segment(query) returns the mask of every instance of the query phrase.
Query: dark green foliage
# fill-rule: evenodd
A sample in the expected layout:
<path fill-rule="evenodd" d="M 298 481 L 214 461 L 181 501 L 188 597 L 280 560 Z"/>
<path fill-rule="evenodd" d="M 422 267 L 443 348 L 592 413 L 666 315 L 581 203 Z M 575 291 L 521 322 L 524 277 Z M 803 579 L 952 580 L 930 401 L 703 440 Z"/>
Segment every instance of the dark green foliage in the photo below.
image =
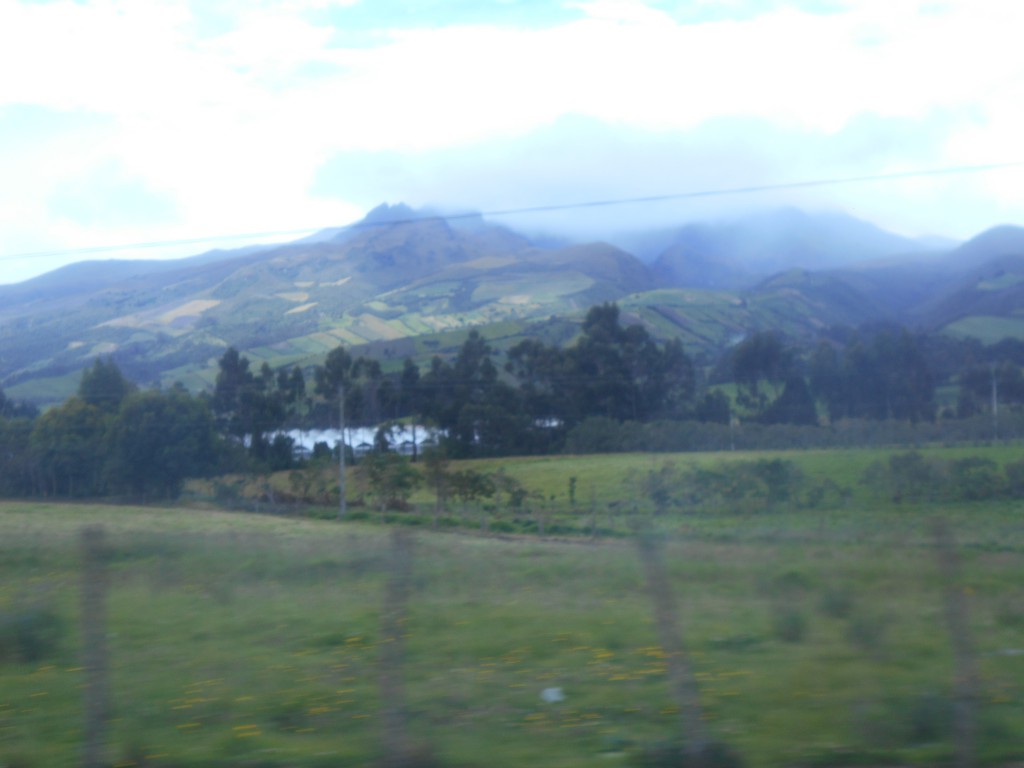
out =
<path fill-rule="evenodd" d="M 475 501 L 493 497 L 498 490 L 492 476 L 469 469 L 451 472 L 449 483 L 452 494 L 466 505 Z"/>
<path fill-rule="evenodd" d="M 694 421 L 621 422 L 601 417 L 588 418 L 567 433 L 564 453 L 662 452 L 720 451 L 727 450 L 769 450 L 906 445 L 973 442 L 991 439 L 991 419 L 986 416 L 963 420 L 917 423 L 860 419 L 843 420 L 825 427 L 802 425 L 745 423 L 733 425 Z M 1024 414 L 1007 413 L 1002 420 L 1004 434 L 1024 437 Z"/>
<path fill-rule="evenodd" d="M 137 388 L 133 383 L 126 379 L 112 359 L 97 358 L 91 367 L 83 371 L 77 393 L 83 401 L 107 413 L 113 413 L 117 411 L 122 401 Z"/>
<path fill-rule="evenodd" d="M 819 611 L 830 618 L 841 619 L 849 617 L 855 605 L 854 595 L 849 588 L 836 585 L 829 585 L 823 591 L 819 600 Z"/>
<path fill-rule="evenodd" d="M 103 449 L 110 415 L 74 396 L 62 405 L 48 411 L 35 421 L 30 439 L 31 452 L 41 471 L 42 492 L 70 497 L 95 495 L 103 492 L 102 477 L 104 460 Z"/>
<path fill-rule="evenodd" d="M 835 410 L 848 417 L 908 420 L 912 422 L 934 419 L 934 381 L 923 354 L 919 339 L 904 329 L 884 329 L 865 341 L 857 339 L 846 348 L 843 364 L 843 400 Z"/>
<path fill-rule="evenodd" d="M 493 486 L 495 502 L 499 505 L 506 505 L 513 509 L 520 509 L 529 495 L 528 491 L 514 478 L 507 475 L 501 469 L 488 477 Z"/>
<path fill-rule="evenodd" d="M 905 705 L 907 733 L 908 739 L 914 743 L 924 743 L 940 741 L 953 732 L 954 705 L 947 693 L 927 692 L 915 696 Z"/>
<path fill-rule="evenodd" d="M 619 307 L 614 304 L 604 304 L 590 309 L 584 321 L 582 337 L 567 352 L 567 368 L 571 373 L 571 380 L 566 382 L 571 393 L 570 410 L 567 421 L 574 424 L 584 414 L 603 415 L 614 418 L 646 420 L 659 415 L 679 414 L 691 403 L 694 375 L 692 363 L 676 340 L 659 348 L 643 326 L 633 325 L 623 328 L 619 323 Z"/>
<path fill-rule="evenodd" d="M 727 511 L 756 511 L 769 509 L 778 504 L 799 503 L 799 493 L 808 485 L 796 464 L 788 460 L 774 459 L 748 462 L 731 462 L 712 467 L 690 467 L 679 476 L 680 501 L 686 509 L 719 509 Z"/>
<path fill-rule="evenodd" d="M 219 439 L 215 432 L 213 416 L 205 402 L 196 399 L 184 392 L 173 389 L 169 392 L 149 391 L 128 396 L 110 425 L 107 438 L 108 452 L 106 475 L 112 491 L 140 496 L 160 496 L 170 498 L 177 496 L 185 478 L 206 476 L 219 470 Z"/>
<path fill-rule="evenodd" d="M 339 388 L 349 384 L 352 378 L 353 358 L 345 348 L 340 346 L 328 353 L 323 366 L 318 367 L 315 371 L 315 391 L 320 395 L 328 398 L 335 397 Z"/>
<path fill-rule="evenodd" d="M 446 448 L 453 457 L 460 458 L 475 455 L 505 455 L 534 452 L 537 435 L 519 390 L 500 380 L 491 356 L 492 349 L 475 329 L 469 335 L 450 365 L 435 356 L 429 371 L 422 378 L 418 388 L 422 393 L 423 415 L 443 431 Z"/>
<path fill-rule="evenodd" d="M 854 725 L 861 738 L 872 747 L 889 750 L 900 747 L 909 747 L 946 742 L 954 732 L 954 703 L 948 693 L 936 691 L 924 691 L 907 695 L 886 697 L 880 700 L 859 703 L 855 710 Z"/>
<path fill-rule="evenodd" d="M 608 303 L 590 308 L 573 343 L 563 349 L 532 338 L 511 348 L 502 367 L 497 353 L 480 331 L 469 331 L 453 357 L 436 357 L 425 373 L 409 359 L 387 374 L 378 362 L 337 347 L 314 372 L 315 392 L 307 398 L 305 373 L 297 367 L 254 366 L 233 347 L 222 353 L 215 390 L 209 399 L 218 431 L 234 437 L 235 450 L 249 456 L 235 467 L 264 472 L 297 467 L 291 442 L 279 432 L 287 426 L 337 424 L 339 390 L 344 388 L 346 425 L 376 425 L 405 416 L 440 429 L 443 445 L 453 458 L 567 452 L 750 450 L 966 440 L 991 436 L 991 423 L 982 418 L 932 423 L 933 385 L 929 367 L 943 356 L 901 328 L 835 332 L 802 363 L 777 333 L 753 333 L 735 347 L 717 369 L 733 379 L 754 421 L 732 422 L 732 402 L 722 389 L 705 390 L 698 400 L 694 366 L 677 341 L 657 344 L 645 326 L 624 324 L 618 305 Z M 142 471 L 127 445 L 143 428 L 127 424 L 117 414 L 121 405 L 132 401 L 134 389 L 112 360 L 98 359 L 83 373 L 78 396 L 34 421 L 26 442 L 26 423 L 13 418 L 19 411 L 0 391 L 0 492 L 11 495 L 41 493 L 75 497 L 106 493 L 171 496 L 180 485 L 181 451 L 167 447 L 173 461 L 139 451 L 169 471 Z M 814 507 L 844 493 L 832 483 L 812 485 L 786 478 L 781 466 L 741 469 L 717 479 L 714 471 L 687 480 L 701 492 L 695 497 L 683 488 L 666 488 L 649 496 L 661 509 L 681 504 L 743 510 L 788 503 Z M 1010 466 L 1002 475 L 992 463 L 962 461 L 936 467 L 896 462 L 876 469 L 875 488 L 899 500 L 942 498 L 969 500 L 1024 494 L 1024 470 Z M 207 454 L 191 462 L 188 473 L 225 469 L 226 446 L 220 445 L 213 460 Z M 1008 362 L 998 369 L 998 382 L 1011 402 L 1020 371 Z M 1008 409 L 1000 412 L 1000 433 L 1024 433 L 1024 419 Z M 984 376 L 964 376 L 961 389 L 978 399 L 983 393 Z M 826 428 L 818 427 L 815 397 L 827 407 L 832 423 Z M 958 356 L 961 366 L 980 359 L 978 349 Z M 769 504 L 753 500 L 763 492 Z"/>
<path fill-rule="evenodd" d="M 733 379 L 739 389 L 739 402 L 759 417 L 764 415 L 773 397 L 787 380 L 792 377 L 794 362 L 792 350 L 784 346 L 780 336 L 774 332 L 756 332 L 744 339 L 731 353 Z"/>
<path fill-rule="evenodd" d="M 29 447 L 31 434 L 33 429 L 33 422 L 27 418 L 0 418 L 0 496 L 11 497 L 31 495 L 35 489 L 34 476 L 37 464 Z"/>
<path fill-rule="evenodd" d="M 994 398 L 1002 407 L 1024 404 L 1024 374 L 1019 366 L 1004 360 L 999 365 L 981 366 L 974 366 L 959 374 L 957 378 L 959 385 L 958 415 L 967 416 L 982 412 L 989 412 Z"/>
<path fill-rule="evenodd" d="M 379 361 L 365 357 L 354 357 L 343 347 L 338 347 L 329 353 L 323 366 L 317 367 L 314 372 L 316 394 L 322 398 L 317 418 L 322 425 L 337 424 L 339 412 L 338 395 L 343 390 L 345 422 L 347 426 L 372 426 L 388 420 L 392 416 L 411 415 L 410 405 L 416 401 L 416 381 L 410 369 L 406 369 L 406 386 L 412 387 L 413 391 L 405 392 L 394 378 L 385 376 Z"/>
<path fill-rule="evenodd" d="M 574 427 L 568 434 L 565 449 L 569 454 L 611 453 L 629 450 L 639 450 L 639 447 L 624 447 L 628 444 L 624 432 L 632 427 L 636 432 L 640 427 L 634 422 L 623 423 L 605 416 L 589 416 Z"/>
<path fill-rule="evenodd" d="M 1013 498 L 1020 498 L 1024 497 L 1024 461 L 1006 463 L 1004 470 L 1006 481 L 1005 489 L 1008 495 Z"/>
<path fill-rule="evenodd" d="M 677 340 L 659 346 L 642 325 L 621 326 L 618 305 L 604 304 L 590 309 L 582 325 L 582 334 L 573 345 L 565 349 L 552 348 L 534 340 L 524 341 L 509 350 L 506 371 L 517 379 L 525 408 L 534 423 L 555 423 L 563 430 L 571 430 L 584 422 L 595 419 L 646 421 L 655 418 L 678 418 L 691 411 L 695 385 L 694 367 Z"/>
<path fill-rule="evenodd" d="M 451 493 L 449 462 L 446 451 L 441 447 L 433 447 L 424 452 L 422 464 L 422 470 L 426 484 L 434 491 L 436 503 L 435 512 L 439 514 L 446 509 L 447 501 Z"/>
<path fill-rule="evenodd" d="M 231 468 L 230 453 L 217 434 L 207 399 L 194 398 L 178 385 L 167 391 L 136 391 L 135 386 L 124 382 L 114 363 L 98 363 L 83 376 L 83 393 L 97 400 L 97 406 L 76 395 L 35 420 L 0 421 L 0 492 L 21 495 L 39 494 L 72 497 L 97 496 L 107 494 L 172 497 L 177 495 L 185 478 L 204 476 Z M 99 398 L 97 392 L 123 392 L 114 411 L 109 410 L 111 398 Z M 99 387 L 101 382 L 119 382 L 114 391 Z"/>
<path fill-rule="evenodd" d="M 805 380 L 800 376 L 790 376 L 787 380 L 782 394 L 766 408 L 760 419 L 764 422 L 770 424 L 816 425 L 818 422 L 816 405 Z"/>
<path fill-rule="evenodd" d="M 306 394 L 305 377 L 299 367 L 279 369 L 276 375 L 267 363 L 263 363 L 257 375 L 250 370 L 250 361 L 230 347 L 219 360 L 219 370 L 211 402 L 217 425 L 223 432 L 236 438 L 239 443 L 247 441 L 249 455 L 258 471 L 275 471 L 289 469 L 294 465 L 294 445 L 290 439 L 278 432 L 290 418 L 293 424 L 310 409 Z"/>
<path fill-rule="evenodd" d="M 780 459 L 763 459 L 754 461 L 730 461 L 711 466 L 696 466 L 678 467 L 669 461 L 644 473 L 634 473 L 630 481 L 638 499 L 647 500 L 657 515 L 676 509 L 686 512 L 715 512 L 748 513 L 766 512 L 786 506 L 807 508 L 840 502 L 842 494 L 841 488 L 828 481 L 813 482 L 806 478 L 794 462 Z"/>
<path fill-rule="evenodd" d="M 36 418 L 39 413 L 37 408 L 29 403 L 14 401 L 8 398 L 1 388 L 0 390 L 0 420 L 5 419 L 26 419 L 30 420 Z"/>
<path fill-rule="evenodd" d="M 771 585 L 771 591 L 776 595 L 786 599 L 791 599 L 804 596 L 812 586 L 811 581 L 805 573 L 796 569 L 787 569 L 776 577 Z"/>
<path fill-rule="evenodd" d="M 886 633 L 890 622 L 888 618 L 876 612 L 858 612 L 852 614 L 848 619 L 845 634 L 847 641 L 852 645 L 872 655 L 880 655 L 883 649 Z"/>
<path fill-rule="evenodd" d="M 267 470 L 272 472 L 290 469 L 296 464 L 295 455 L 295 442 L 291 437 L 278 432 L 266 445 L 265 452 L 260 458 L 265 462 Z"/>
<path fill-rule="evenodd" d="M 64 621 L 51 607 L 35 604 L 16 604 L 0 611 L 0 664 L 25 663 L 36 663 L 51 658 L 57 651 L 66 631 Z"/>
<path fill-rule="evenodd" d="M 264 365 L 259 376 L 254 375 L 250 370 L 249 360 L 243 357 L 233 348 L 229 348 L 220 359 L 218 374 L 212 400 L 213 410 L 222 429 L 240 439 L 248 436 L 253 438 L 253 445 L 259 445 L 263 435 L 280 427 L 285 417 L 285 396 L 279 391 L 274 389 L 274 379 L 268 366 Z M 261 446 L 255 449 L 258 454 Z"/>
<path fill-rule="evenodd" d="M 989 458 L 966 457 L 951 462 L 947 465 L 945 480 L 947 495 L 952 499 L 966 501 L 978 501 L 1003 496 L 1007 481 L 1000 473 L 997 463 Z"/>
<path fill-rule="evenodd" d="M 370 496 L 375 499 L 377 506 L 382 510 L 392 507 L 404 507 L 408 499 L 422 481 L 422 475 L 407 459 L 391 452 L 375 452 L 366 456 L 362 461 L 362 472 L 367 484 L 367 490 Z"/>
<path fill-rule="evenodd" d="M 917 452 L 894 454 L 885 462 L 877 462 L 868 467 L 861 482 L 879 496 L 897 502 L 919 502 L 939 500 L 960 501 L 980 501 L 999 498 L 1021 498 L 1024 494 L 1024 462 L 1014 462 L 1006 465 L 1002 473 L 994 460 L 978 457 L 966 457 L 949 461 L 930 459 Z"/>
<path fill-rule="evenodd" d="M 1017 629 L 1024 630 L 1024 592 L 1018 592 L 1004 597 L 997 605 L 994 611 L 994 618 L 997 624 L 1003 626 Z"/>
<path fill-rule="evenodd" d="M 939 474 L 937 465 L 916 451 L 899 454 L 894 454 L 884 463 L 877 462 L 869 467 L 864 476 L 862 482 L 876 493 L 897 502 L 916 502 L 938 498 L 941 493 L 942 478 Z"/>
<path fill-rule="evenodd" d="M 664 514 L 673 505 L 679 501 L 675 494 L 681 486 L 681 479 L 675 467 L 670 463 L 666 462 L 660 469 L 649 470 L 642 479 L 640 484 L 641 492 L 653 505 L 656 514 Z"/>
<path fill-rule="evenodd" d="M 720 390 L 712 390 L 705 393 L 699 401 L 694 405 L 693 416 L 696 421 L 703 422 L 711 422 L 721 424 L 729 424 L 731 417 L 731 404 L 727 395 Z"/>
<path fill-rule="evenodd" d="M 807 632 L 807 621 L 805 616 L 799 608 L 794 606 L 781 606 L 773 610 L 772 619 L 773 632 L 776 638 L 787 643 L 800 643 L 805 639 Z"/>
<path fill-rule="evenodd" d="M 810 389 L 813 395 L 825 403 L 830 421 L 834 421 L 845 416 L 846 392 L 848 388 L 844 379 L 842 365 L 839 354 L 831 344 L 821 341 L 810 356 L 809 365 Z"/>

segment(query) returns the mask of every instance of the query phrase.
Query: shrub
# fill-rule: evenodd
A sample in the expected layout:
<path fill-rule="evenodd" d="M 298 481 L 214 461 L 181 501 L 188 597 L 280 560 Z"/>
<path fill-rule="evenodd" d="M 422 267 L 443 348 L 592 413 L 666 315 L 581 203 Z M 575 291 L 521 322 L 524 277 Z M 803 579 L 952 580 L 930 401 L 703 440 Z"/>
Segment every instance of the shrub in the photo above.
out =
<path fill-rule="evenodd" d="M 993 612 L 993 617 L 997 624 L 1009 628 L 1024 629 L 1024 594 L 1017 594 L 1003 597 L 995 606 Z"/>
<path fill-rule="evenodd" d="M 65 633 L 64 621 L 48 606 L 32 605 L 28 606 L 22 605 L 0 612 L 0 663 L 36 663 L 55 654 Z"/>
<path fill-rule="evenodd" d="M 681 503 L 696 509 L 726 509 L 730 511 L 745 512 L 764 511 L 785 503 L 797 503 L 806 484 L 805 477 L 793 461 L 779 459 L 763 459 L 755 461 L 724 462 L 714 467 L 691 467 L 680 474 L 677 481 L 680 487 L 679 493 Z"/>
<path fill-rule="evenodd" d="M 981 457 L 967 457 L 949 462 L 942 462 L 926 458 L 917 451 L 891 455 L 886 462 L 876 462 L 869 467 L 860 481 L 877 494 L 895 501 L 921 502 L 943 498 L 956 501 L 981 501 L 1009 495 L 1013 497 L 1024 495 L 1024 462 L 1010 463 L 1001 474 L 995 461 Z"/>
<path fill-rule="evenodd" d="M 617 452 L 623 450 L 624 437 L 622 424 L 615 419 L 599 416 L 592 416 L 583 420 L 569 432 L 566 443 L 566 452 L 580 454 Z"/>
<path fill-rule="evenodd" d="M 794 643 L 800 643 L 805 639 L 807 632 L 807 623 L 803 613 L 796 608 L 787 606 L 777 610 L 773 615 L 773 630 L 776 638 L 785 642 Z"/>
<path fill-rule="evenodd" d="M 1004 477 L 1000 475 L 997 464 L 992 459 L 977 457 L 967 457 L 950 463 L 945 474 L 947 495 L 954 500 L 973 501 L 990 499 L 1003 495 L 1006 484 Z"/>
<path fill-rule="evenodd" d="M 952 732 L 953 720 L 953 704 L 949 696 L 934 692 L 928 692 L 916 696 L 901 709 L 906 712 L 907 738 L 914 743 L 938 742 Z"/>
<path fill-rule="evenodd" d="M 908 500 L 916 501 L 934 498 L 937 494 L 940 477 L 933 462 L 929 461 L 916 451 L 893 455 L 888 459 L 888 481 L 895 501 Z"/>
<path fill-rule="evenodd" d="M 1005 482 L 1005 488 L 1008 495 L 1012 498 L 1020 498 L 1024 497 L 1024 461 L 1009 462 L 1004 466 Z"/>
<path fill-rule="evenodd" d="M 819 603 L 819 610 L 827 616 L 838 619 L 846 618 L 851 614 L 854 604 L 854 598 L 852 593 L 848 588 L 835 586 L 827 586 L 822 594 Z"/>
<path fill-rule="evenodd" d="M 883 647 L 888 621 L 885 617 L 877 614 L 856 614 L 851 617 L 847 626 L 846 637 L 850 643 L 874 655 L 880 654 Z"/>

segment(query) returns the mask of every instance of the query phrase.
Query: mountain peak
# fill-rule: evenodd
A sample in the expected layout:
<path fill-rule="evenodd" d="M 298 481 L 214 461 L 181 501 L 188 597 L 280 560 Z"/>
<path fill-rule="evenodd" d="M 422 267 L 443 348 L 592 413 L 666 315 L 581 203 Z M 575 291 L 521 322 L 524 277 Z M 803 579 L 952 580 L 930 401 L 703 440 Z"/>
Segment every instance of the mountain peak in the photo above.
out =
<path fill-rule="evenodd" d="M 1016 248 L 1020 248 L 1020 243 L 1024 242 L 1024 227 L 1007 224 L 1002 224 L 990 228 L 970 239 L 969 243 L 984 243 L 998 247 L 1001 245 Z"/>
<path fill-rule="evenodd" d="M 391 205 L 387 203 L 382 203 L 370 211 L 360 223 L 364 225 L 374 225 L 399 223 L 432 217 L 432 213 L 423 209 L 418 211 L 402 203 Z"/>
<path fill-rule="evenodd" d="M 949 259 L 959 266 L 979 265 L 984 262 L 1000 257 L 1024 255 L 1024 227 L 1009 225 L 999 225 L 986 230 L 967 241 L 949 255 Z"/>

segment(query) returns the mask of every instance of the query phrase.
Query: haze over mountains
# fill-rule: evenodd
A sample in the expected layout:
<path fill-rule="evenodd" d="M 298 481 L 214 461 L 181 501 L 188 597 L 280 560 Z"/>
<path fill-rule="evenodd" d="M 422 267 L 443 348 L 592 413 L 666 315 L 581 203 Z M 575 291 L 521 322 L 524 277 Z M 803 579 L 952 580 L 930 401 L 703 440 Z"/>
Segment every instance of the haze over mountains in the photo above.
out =
<path fill-rule="evenodd" d="M 365 346 L 386 361 L 409 356 L 422 362 L 459 344 L 469 326 L 483 326 L 485 335 L 499 348 L 527 335 L 560 342 L 573 337 L 579 317 L 596 302 L 618 300 L 627 320 L 644 322 L 657 337 L 679 336 L 690 350 L 710 352 L 755 329 L 775 329 L 795 338 L 809 338 L 827 327 L 885 320 L 993 341 L 1006 335 L 1024 336 L 1024 228 L 1001 225 L 962 244 L 904 238 L 843 214 L 776 210 L 727 221 L 687 224 L 676 229 L 622 234 L 609 242 L 571 243 L 524 235 L 470 214 L 443 219 L 427 211 L 384 205 L 354 227 L 326 230 L 290 244 L 211 252 L 175 261 L 89 261 L 71 265 L 20 284 L 0 286 L 0 387 L 13 396 L 46 403 L 73 392 L 79 370 L 97 355 L 112 355 L 129 377 L 144 383 L 208 385 L 217 359 L 229 344 L 270 365 L 315 363 L 334 346 Z"/>

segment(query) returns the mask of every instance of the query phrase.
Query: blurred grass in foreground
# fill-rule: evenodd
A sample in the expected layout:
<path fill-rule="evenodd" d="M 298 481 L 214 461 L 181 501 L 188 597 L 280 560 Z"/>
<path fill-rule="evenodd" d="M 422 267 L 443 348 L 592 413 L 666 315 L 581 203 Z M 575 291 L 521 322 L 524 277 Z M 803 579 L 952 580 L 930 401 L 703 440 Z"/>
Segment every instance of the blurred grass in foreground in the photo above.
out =
<path fill-rule="evenodd" d="M 82 737 L 77 625 L 78 531 L 85 524 L 102 523 L 111 545 L 110 641 L 115 711 L 113 753 L 119 766 L 335 766 L 371 764 L 379 755 L 378 628 L 387 557 L 386 529 L 379 526 L 178 509 L 3 503 L 0 507 L 0 616 L 41 616 L 38 658 L 0 653 L 0 764 L 21 767 L 77 765 Z M 686 644 L 692 653 L 711 732 L 754 766 L 946 763 L 950 760 L 952 664 L 928 522 L 933 509 L 894 508 L 786 512 L 753 516 L 697 515 L 660 520 Z M 677 720 L 634 547 L 626 540 L 569 541 L 510 540 L 420 531 L 407 640 L 406 677 L 416 739 L 431 746 L 439 765 L 526 766 L 658 765 Z M 989 503 L 942 507 L 961 544 L 984 687 L 979 743 L 982 762 L 999 765 L 1024 756 L 1024 533 L 1018 505 Z M 565 700 L 545 703 L 540 693 L 561 687 Z"/>

